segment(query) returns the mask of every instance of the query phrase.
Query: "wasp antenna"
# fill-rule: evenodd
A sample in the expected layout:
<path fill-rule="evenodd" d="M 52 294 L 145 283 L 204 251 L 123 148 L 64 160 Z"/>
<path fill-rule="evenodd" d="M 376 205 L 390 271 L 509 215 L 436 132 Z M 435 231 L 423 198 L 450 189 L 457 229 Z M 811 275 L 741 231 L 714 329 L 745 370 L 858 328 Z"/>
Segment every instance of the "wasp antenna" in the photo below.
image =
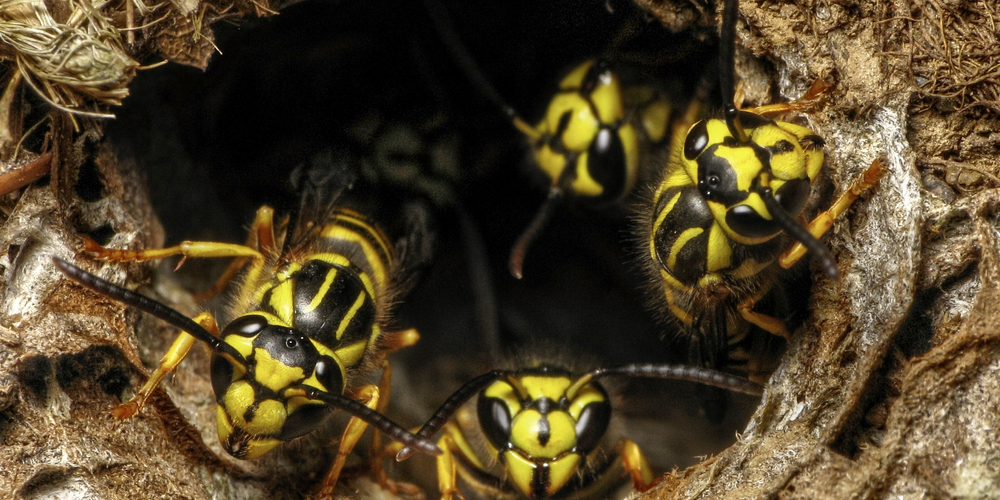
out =
<path fill-rule="evenodd" d="M 593 379 L 611 375 L 619 375 L 635 377 L 654 378 L 688 381 L 721 388 L 736 392 L 758 396 L 763 394 L 763 386 L 746 378 L 707 368 L 685 365 L 653 364 L 633 364 L 614 368 L 598 369 L 590 372 Z"/>
<path fill-rule="evenodd" d="M 514 125 L 520 131 L 532 139 L 537 139 L 541 136 L 518 115 L 516 111 L 504 100 L 492 84 L 486 79 L 482 70 L 463 44 L 453 24 L 446 8 L 439 0 L 423 0 L 435 29 L 443 43 L 460 69 L 478 90 L 499 109 Z"/>
<path fill-rule="evenodd" d="M 734 102 L 735 90 L 735 54 L 736 22 L 738 14 L 738 0 L 725 0 L 723 11 L 723 17 L 720 31 L 719 66 L 720 89 L 722 93 L 726 122 L 731 134 L 742 144 L 748 143 L 748 138 L 744 130 L 739 117 L 739 111 Z"/>
<path fill-rule="evenodd" d="M 556 187 L 552 187 L 549 191 L 548 197 L 523 233 L 521 234 L 512 248 L 509 260 L 509 269 L 511 273 L 515 278 L 520 279 L 523 277 L 523 263 L 528 249 L 538 235 L 545 226 L 556 208 L 564 196 L 564 191 L 560 188 Z"/>
<path fill-rule="evenodd" d="M 308 399 L 319 400 L 333 407 L 341 409 L 362 420 L 391 439 L 402 443 L 408 448 L 415 449 L 430 455 L 439 455 L 443 452 L 434 442 L 426 438 L 419 437 L 380 413 L 357 401 L 342 395 L 319 390 L 313 387 L 297 385 L 289 388 L 285 393 L 287 397 L 290 391 L 301 391 L 302 395 Z"/>
<path fill-rule="evenodd" d="M 82 285 L 103 295 L 140 310 L 160 319 L 178 328 L 209 345 L 214 353 L 227 357 L 241 364 L 245 364 L 245 358 L 234 348 L 213 335 L 200 325 L 174 309 L 158 301 L 119 286 L 83 270 L 57 257 L 53 257 L 53 261 L 57 268 L 67 276 Z"/>
<path fill-rule="evenodd" d="M 764 188 L 760 193 L 762 199 L 772 218 L 783 230 L 805 246 L 807 250 L 817 258 L 825 273 L 833 280 L 839 279 L 840 273 L 835 261 L 825 246 L 818 240 L 804 227 L 795 220 L 780 204 L 774 197 L 770 188 Z"/>
<path fill-rule="evenodd" d="M 465 384 L 449 397 L 415 435 L 417 438 L 428 440 L 434 436 L 454 414 L 459 408 L 475 395 L 504 374 L 503 370 L 494 370 L 477 377 Z M 397 453 L 396 460 L 401 462 L 412 456 L 415 451 L 409 444 Z"/>

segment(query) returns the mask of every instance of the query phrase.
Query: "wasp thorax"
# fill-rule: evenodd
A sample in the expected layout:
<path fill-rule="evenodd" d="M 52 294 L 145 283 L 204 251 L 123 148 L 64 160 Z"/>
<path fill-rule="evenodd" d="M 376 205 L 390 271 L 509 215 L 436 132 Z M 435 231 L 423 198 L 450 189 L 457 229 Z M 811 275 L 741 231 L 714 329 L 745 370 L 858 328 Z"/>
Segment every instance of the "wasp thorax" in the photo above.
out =
<path fill-rule="evenodd" d="M 252 313 L 235 320 L 226 327 L 222 335 L 223 341 L 236 349 L 245 358 L 245 365 L 235 365 L 225 358 L 215 356 L 212 363 L 212 379 L 217 401 L 217 421 L 220 440 L 226 450 L 237 458 L 247 459 L 259 457 L 281 443 L 306 434 L 315 428 L 330 411 L 321 401 L 311 401 L 299 395 L 287 395 L 286 391 L 304 387 L 311 387 L 327 392 L 342 392 L 344 388 L 344 373 L 340 363 L 330 354 L 322 354 L 311 339 L 291 328 L 282 325 L 273 317 L 264 313 Z"/>

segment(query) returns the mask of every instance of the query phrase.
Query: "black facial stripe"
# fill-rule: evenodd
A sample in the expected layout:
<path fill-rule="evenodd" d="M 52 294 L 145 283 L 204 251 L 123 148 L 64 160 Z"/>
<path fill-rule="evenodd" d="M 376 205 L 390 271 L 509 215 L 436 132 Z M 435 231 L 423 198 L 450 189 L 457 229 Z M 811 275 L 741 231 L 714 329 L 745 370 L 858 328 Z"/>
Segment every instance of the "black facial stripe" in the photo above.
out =
<path fill-rule="evenodd" d="M 539 443 L 542 447 L 546 446 L 551 436 L 551 425 L 544 413 L 538 423 L 538 437 Z"/>
<path fill-rule="evenodd" d="M 707 200 L 716 201 L 728 207 L 741 202 L 749 196 L 749 192 L 739 190 L 737 173 L 730 161 L 715 154 L 719 147 L 719 144 L 713 144 L 702 153 L 697 159 L 698 167 L 698 189 Z"/>
<path fill-rule="evenodd" d="M 778 142 L 768 148 L 771 153 L 772 157 L 783 153 L 795 151 L 795 146 L 790 142 L 786 140 L 779 140 Z"/>
<path fill-rule="evenodd" d="M 547 492 L 551 481 L 550 476 L 549 464 L 546 462 L 538 463 L 532 482 L 532 493 L 534 498 L 543 498 L 547 496 Z"/>
<path fill-rule="evenodd" d="M 270 325 L 261 331 L 253 341 L 254 348 L 264 350 L 273 358 L 285 366 L 298 367 L 303 369 L 305 377 L 311 375 L 319 356 L 318 352 L 308 337 L 291 329 L 274 325 Z"/>

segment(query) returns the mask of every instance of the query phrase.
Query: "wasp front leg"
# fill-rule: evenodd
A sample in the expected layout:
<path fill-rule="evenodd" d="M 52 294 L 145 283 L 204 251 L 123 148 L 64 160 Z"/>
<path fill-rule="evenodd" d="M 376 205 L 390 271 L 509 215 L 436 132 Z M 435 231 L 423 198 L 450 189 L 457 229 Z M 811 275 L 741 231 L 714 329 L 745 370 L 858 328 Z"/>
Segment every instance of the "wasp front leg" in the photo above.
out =
<path fill-rule="evenodd" d="M 388 478 L 383 463 L 385 456 L 382 450 L 381 433 L 373 432 L 371 440 L 371 446 L 370 469 L 377 479 L 382 488 L 395 493 L 402 489 L 405 492 L 419 491 L 416 486 L 406 483 L 398 483 Z M 414 345 L 419 339 L 419 335 L 416 329 L 408 329 L 396 332 L 389 332 L 384 335 L 381 341 L 387 355 L 399 349 Z M 392 368 L 388 360 L 383 360 L 382 366 L 383 368 L 378 387 L 381 397 L 375 410 L 385 415 L 391 392 Z"/>
<path fill-rule="evenodd" d="M 133 417 L 145 404 L 152 392 L 166 375 L 172 372 L 187 355 L 191 347 L 198 340 L 186 332 L 181 331 L 163 357 L 158 366 L 146 382 L 129 401 L 112 409 L 111 413 L 115 418 L 124 419 Z M 218 328 L 214 318 L 209 312 L 203 312 L 193 319 L 214 336 L 218 336 Z"/>
<path fill-rule="evenodd" d="M 648 461 L 637 444 L 631 440 L 623 438 L 616 447 L 618 451 L 619 457 L 625 470 L 630 476 L 634 489 L 639 492 L 644 492 L 649 490 L 659 483 L 660 478 L 654 476 Z"/>
<path fill-rule="evenodd" d="M 340 439 L 337 454 L 318 491 L 316 498 L 323 499 L 334 499 L 334 490 L 347 458 L 368 427 L 368 423 L 356 417 L 351 417 Z M 375 411 L 379 408 L 380 394 L 380 388 L 374 385 L 366 385 L 356 390 L 352 397 L 363 401 L 364 405 Z"/>
<path fill-rule="evenodd" d="M 207 290 L 197 295 L 196 299 L 200 301 L 207 300 L 222 290 L 246 265 L 249 260 L 252 264 L 247 273 L 247 280 L 251 281 L 260 275 L 264 265 L 265 256 L 273 254 L 277 246 L 274 229 L 274 210 L 267 206 L 261 206 L 258 210 L 250 232 L 244 245 L 216 242 L 185 241 L 175 246 L 158 249 L 134 250 L 112 249 L 106 248 L 89 238 L 84 238 L 84 251 L 98 259 L 118 262 L 155 260 L 177 255 L 183 256 L 176 266 L 178 268 L 190 257 L 236 258 L 215 283 Z"/>
<path fill-rule="evenodd" d="M 818 215 L 807 227 L 808 231 L 816 238 L 820 237 L 832 227 L 833 221 L 849 208 L 852 203 L 884 175 L 885 169 L 880 160 L 876 159 L 871 164 L 832 205 L 828 210 Z M 788 269 L 805 255 L 807 249 L 800 243 L 796 243 L 783 253 L 779 258 L 779 266 Z"/>

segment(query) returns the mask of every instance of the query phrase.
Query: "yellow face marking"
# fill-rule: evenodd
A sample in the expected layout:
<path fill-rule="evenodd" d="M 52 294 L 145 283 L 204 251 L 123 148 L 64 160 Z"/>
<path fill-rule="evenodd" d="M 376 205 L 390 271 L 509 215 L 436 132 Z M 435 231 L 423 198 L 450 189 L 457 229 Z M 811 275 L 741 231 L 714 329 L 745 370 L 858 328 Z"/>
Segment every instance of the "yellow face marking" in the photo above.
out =
<path fill-rule="evenodd" d="M 221 399 L 221 405 L 232 420 L 235 427 L 245 428 L 246 422 L 242 419 L 246 409 L 253 405 L 255 401 L 255 394 L 251 385 L 246 380 L 238 380 L 230 385 Z"/>
<path fill-rule="evenodd" d="M 357 232 L 345 227 L 333 225 L 327 225 L 323 231 L 321 236 L 332 239 L 340 239 L 357 244 L 361 249 L 364 255 L 371 267 L 376 282 L 382 287 L 386 286 L 388 279 L 388 275 L 385 263 L 380 255 L 365 236 Z"/>
<path fill-rule="evenodd" d="M 590 98 L 597 110 L 597 114 L 600 122 L 609 125 L 621 120 L 624 116 L 624 109 L 622 93 L 619 79 L 614 72 L 608 70 L 598 76 L 598 81 L 597 85 L 591 93 Z"/>
<path fill-rule="evenodd" d="M 667 263 L 668 268 L 672 270 L 675 268 L 677 256 L 684 247 L 691 239 L 696 237 L 703 233 L 704 229 L 700 227 L 696 227 L 686 229 L 678 236 L 670 250 Z"/>
<path fill-rule="evenodd" d="M 279 392 L 293 384 L 297 383 L 305 378 L 305 374 L 302 368 L 290 366 L 286 365 L 275 359 L 266 350 L 260 349 L 256 349 L 254 355 L 256 361 L 254 375 L 257 382 L 275 392 Z"/>
<path fill-rule="evenodd" d="M 559 130 L 559 126 L 563 116 L 568 113 L 569 117 L 568 122 L 560 137 L 567 150 L 575 152 L 585 151 L 589 146 L 597 132 L 600 122 L 593 112 L 587 100 L 577 93 L 573 91 L 559 94 L 551 101 L 544 120 L 544 127 L 548 135 L 554 134 Z"/>
<path fill-rule="evenodd" d="M 554 186 L 562 171 L 566 166 L 566 157 L 563 155 L 552 150 L 548 144 L 546 144 L 537 149 L 535 155 L 536 161 L 541 170 L 550 178 Z"/>
<path fill-rule="evenodd" d="M 545 375 L 526 375 L 519 378 L 530 399 L 537 400 L 546 397 L 556 401 L 565 395 L 567 388 L 571 385 L 572 381 L 566 377 L 557 377 Z"/>
<path fill-rule="evenodd" d="M 571 453 L 552 461 L 549 465 L 549 486 L 547 490 L 549 495 L 553 495 L 559 491 L 574 477 L 581 462 L 581 456 L 575 453 Z"/>
<path fill-rule="evenodd" d="M 267 453 L 282 443 L 281 441 L 275 438 L 263 437 L 255 437 L 250 439 L 247 445 L 247 452 L 243 459 L 251 460 L 259 457 Z"/>
<path fill-rule="evenodd" d="M 308 313 L 313 311 L 322 303 L 338 273 L 338 268 L 335 267 L 328 270 L 323 282 L 310 302 L 302 311 L 304 313 Z"/>
<path fill-rule="evenodd" d="M 582 85 L 586 75 L 595 62 L 594 60 L 588 60 L 576 67 L 561 80 L 559 86 L 560 90 L 572 90 L 580 88 Z"/>
<path fill-rule="evenodd" d="M 506 381 L 497 381 L 489 386 L 483 393 L 483 397 L 492 398 L 502 400 L 509 409 L 512 415 L 521 411 L 521 407 L 520 400 L 511 386 Z"/>
<path fill-rule="evenodd" d="M 572 187 L 574 193 L 584 196 L 591 196 L 596 197 L 603 193 L 604 189 L 602 185 L 592 178 L 588 170 L 587 165 L 589 158 L 589 153 L 585 151 L 578 155 L 576 162 L 576 177 L 573 182 Z"/>
<path fill-rule="evenodd" d="M 572 401 L 568 410 L 573 419 L 578 420 L 584 408 L 589 404 L 597 402 L 601 402 L 605 400 L 604 395 L 592 385 L 588 384 L 578 391 L 577 395 Z"/>
<path fill-rule="evenodd" d="M 532 461 L 516 452 L 508 450 L 503 452 L 504 461 L 509 478 L 521 493 L 528 497 L 533 497 L 532 484 L 538 465 Z"/>
<path fill-rule="evenodd" d="M 537 410 L 527 409 L 516 414 L 513 418 L 511 426 L 511 444 L 533 458 L 554 458 L 572 449 L 576 444 L 575 420 L 568 413 L 561 411 L 553 411 L 546 415 L 549 438 L 544 445 L 540 442 L 539 434 L 546 428 L 546 424 L 542 422 L 543 416 Z"/>

